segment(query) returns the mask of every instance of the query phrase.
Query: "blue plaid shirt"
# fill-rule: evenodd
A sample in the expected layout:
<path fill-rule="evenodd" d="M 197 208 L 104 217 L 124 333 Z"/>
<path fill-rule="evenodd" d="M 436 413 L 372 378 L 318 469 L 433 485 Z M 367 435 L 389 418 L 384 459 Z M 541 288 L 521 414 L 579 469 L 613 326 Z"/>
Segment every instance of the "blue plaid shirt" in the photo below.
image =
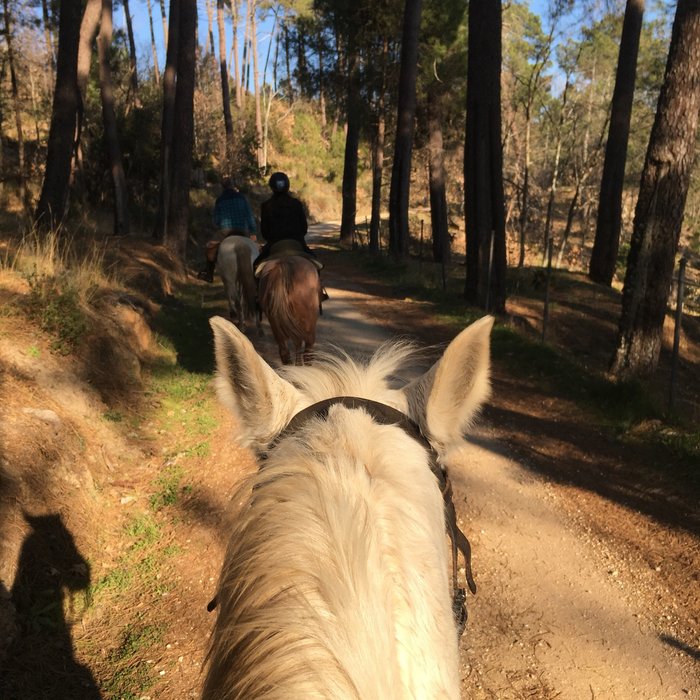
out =
<path fill-rule="evenodd" d="M 250 207 L 244 195 L 231 189 L 226 189 L 217 199 L 215 205 L 213 219 L 215 224 L 219 230 L 239 229 L 247 231 L 250 236 L 256 233 L 256 224 Z"/>

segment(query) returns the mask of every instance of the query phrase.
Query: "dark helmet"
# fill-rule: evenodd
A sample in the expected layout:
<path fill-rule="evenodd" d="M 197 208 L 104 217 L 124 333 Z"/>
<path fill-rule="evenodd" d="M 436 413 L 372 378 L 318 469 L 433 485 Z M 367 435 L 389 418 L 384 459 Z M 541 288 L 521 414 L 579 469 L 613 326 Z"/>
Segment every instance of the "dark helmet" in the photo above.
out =
<path fill-rule="evenodd" d="M 290 182 L 288 176 L 282 172 L 277 172 L 272 174 L 269 180 L 269 185 L 272 191 L 276 193 L 284 193 L 289 191 L 290 187 Z"/>

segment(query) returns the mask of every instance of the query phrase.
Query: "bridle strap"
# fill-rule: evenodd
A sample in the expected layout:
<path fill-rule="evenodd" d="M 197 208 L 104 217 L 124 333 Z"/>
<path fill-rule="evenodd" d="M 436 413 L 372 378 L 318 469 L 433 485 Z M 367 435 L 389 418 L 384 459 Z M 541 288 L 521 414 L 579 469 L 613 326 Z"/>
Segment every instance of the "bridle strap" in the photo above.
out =
<path fill-rule="evenodd" d="M 465 564 L 465 577 L 470 591 L 476 595 L 476 585 L 473 578 L 471 563 L 471 547 L 469 541 L 457 524 L 456 512 L 452 497 L 452 486 L 445 469 L 441 466 L 436 452 L 415 422 L 399 410 L 385 404 L 368 399 L 350 396 L 340 396 L 320 401 L 302 410 L 293 416 L 285 428 L 272 443 L 271 448 L 300 429 L 302 425 L 311 419 L 318 418 L 325 420 L 332 406 L 341 405 L 347 408 L 364 410 L 375 420 L 381 424 L 397 426 L 426 449 L 430 457 L 430 469 L 437 480 L 443 498 L 446 530 L 451 542 L 452 560 L 453 611 L 460 635 L 464 630 L 467 618 L 465 603 L 466 591 L 458 584 L 458 551 L 462 554 Z M 218 605 L 216 596 L 207 607 L 210 612 Z"/>
<path fill-rule="evenodd" d="M 471 547 L 467 538 L 458 526 L 451 482 L 444 467 L 440 465 L 438 455 L 415 422 L 402 412 L 388 405 L 368 399 L 350 396 L 339 396 L 318 402 L 304 409 L 295 415 L 275 441 L 274 445 L 296 431 L 307 421 L 314 418 L 326 419 L 332 406 L 339 405 L 352 409 L 363 409 L 375 420 L 381 424 L 398 426 L 410 437 L 417 441 L 428 451 L 430 458 L 430 468 L 437 480 L 443 498 L 446 530 L 451 542 L 452 565 L 453 609 L 462 633 L 466 621 L 466 611 L 464 604 L 466 593 L 458 584 L 457 551 L 461 553 L 465 563 L 465 578 L 472 595 L 477 593 L 471 565 Z"/>

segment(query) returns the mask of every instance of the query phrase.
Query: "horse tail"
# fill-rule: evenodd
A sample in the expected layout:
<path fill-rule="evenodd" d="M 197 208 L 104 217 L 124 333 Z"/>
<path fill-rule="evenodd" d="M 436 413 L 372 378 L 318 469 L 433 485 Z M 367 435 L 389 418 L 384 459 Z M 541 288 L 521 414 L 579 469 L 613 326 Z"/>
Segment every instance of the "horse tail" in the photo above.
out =
<path fill-rule="evenodd" d="M 299 255 L 279 260 L 265 266 L 260 278 L 260 302 L 273 329 L 276 327 L 278 334 L 293 341 L 300 341 L 312 346 L 315 340 L 315 329 L 318 313 L 319 288 L 318 275 L 312 263 Z"/>
<path fill-rule="evenodd" d="M 246 246 L 237 246 L 235 250 L 236 254 L 238 274 L 238 283 L 242 292 L 243 313 L 244 317 L 249 319 L 254 317 L 256 312 L 256 304 L 257 290 L 252 263 L 250 249 Z"/>

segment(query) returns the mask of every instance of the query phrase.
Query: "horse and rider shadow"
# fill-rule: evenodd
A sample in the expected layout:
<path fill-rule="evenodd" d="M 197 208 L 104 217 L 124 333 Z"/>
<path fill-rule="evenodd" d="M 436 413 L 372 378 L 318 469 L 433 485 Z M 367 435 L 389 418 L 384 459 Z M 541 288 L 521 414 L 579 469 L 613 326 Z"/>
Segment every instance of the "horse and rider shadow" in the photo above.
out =
<path fill-rule="evenodd" d="M 21 549 L 16 575 L 10 591 L 0 582 L 4 616 L 14 615 L 3 627 L 12 630 L 12 639 L 0 659 L 0 696 L 5 700 L 54 700 L 65 699 L 98 700 L 102 697 L 97 683 L 90 670 L 75 658 L 70 621 L 66 618 L 64 605 L 67 595 L 72 606 L 76 593 L 88 590 L 90 583 L 90 566 L 77 549 L 73 536 L 65 525 L 60 514 L 32 515 L 25 512 L 23 517 L 31 529 L 26 536 Z"/>

